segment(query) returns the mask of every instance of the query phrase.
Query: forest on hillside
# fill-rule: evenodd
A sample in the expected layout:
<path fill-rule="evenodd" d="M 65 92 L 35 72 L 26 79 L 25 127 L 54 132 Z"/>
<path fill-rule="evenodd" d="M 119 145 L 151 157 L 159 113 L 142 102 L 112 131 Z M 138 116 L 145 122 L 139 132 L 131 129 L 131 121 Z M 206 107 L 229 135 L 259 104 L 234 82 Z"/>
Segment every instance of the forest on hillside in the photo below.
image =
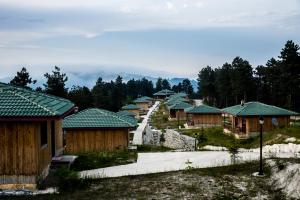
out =
<path fill-rule="evenodd" d="M 152 96 L 154 92 L 164 89 L 171 89 L 176 92 L 184 92 L 188 94 L 190 98 L 203 98 L 205 103 L 221 108 L 237 104 L 242 100 L 249 101 L 258 101 L 269 104 L 275 105 L 300 112 L 300 60 L 299 45 L 291 41 L 287 41 L 280 53 L 277 59 L 273 58 L 267 61 L 265 65 L 261 65 L 254 68 L 248 61 L 240 57 L 235 57 L 231 63 L 225 63 L 220 67 L 216 67 L 208 66 L 201 69 L 198 75 L 198 91 L 194 91 L 191 83 L 189 79 L 185 79 L 177 85 L 171 86 L 167 79 L 159 78 L 156 84 L 145 78 L 136 80 L 134 79 L 124 82 L 121 76 L 116 77 L 114 81 L 104 82 L 100 76 L 95 84 L 91 89 L 85 86 L 76 85 L 71 88 L 65 87 L 68 80 L 67 74 L 63 73 L 59 67 L 55 66 L 51 73 L 45 73 L 46 83 L 43 84 L 43 88 L 37 86 L 36 90 L 42 92 L 66 98 L 72 101 L 78 106 L 80 110 L 91 107 L 96 107 L 106 109 L 113 111 L 117 111 L 124 105 L 131 102 L 136 98 L 140 96 Z M 29 87 L 37 82 L 32 78 L 24 66 L 10 82 L 11 85 L 33 89 Z"/>
<path fill-rule="evenodd" d="M 220 67 L 215 67 L 207 66 L 200 71 L 198 75 L 199 93 L 207 104 L 213 105 L 222 108 L 240 103 L 241 100 L 248 101 L 257 101 L 286 108 L 291 110 L 300 111 L 300 60 L 299 45 L 294 43 L 293 41 L 287 41 L 277 58 L 272 58 L 267 61 L 265 65 L 260 65 L 254 68 L 248 61 L 240 57 L 235 57 L 231 63 L 225 63 Z"/>
<path fill-rule="evenodd" d="M 95 84 L 91 89 L 85 86 L 74 85 L 71 89 L 66 87 L 66 83 L 68 80 L 67 74 L 63 73 L 59 67 L 55 66 L 53 71 L 50 73 L 45 73 L 46 82 L 43 88 L 38 87 L 34 90 L 69 99 L 76 104 L 79 108 L 81 110 L 92 107 L 96 107 L 113 111 L 117 111 L 124 105 L 131 102 L 138 97 L 143 96 L 147 96 L 152 97 L 154 93 L 163 89 L 171 89 L 177 92 L 185 92 L 191 97 L 195 96 L 192 85 L 189 79 L 185 79 L 177 85 L 171 86 L 168 80 L 160 77 L 157 81 L 154 86 L 153 82 L 145 78 L 135 80 L 134 78 L 126 82 L 125 83 L 120 75 L 114 81 L 104 82 L 100 76 Z M 34 85 L 36 82 L 30 75 L 26 68 L 24 66 L 9 83 L 12 85 L 32 89 L 30 86 Z"/>

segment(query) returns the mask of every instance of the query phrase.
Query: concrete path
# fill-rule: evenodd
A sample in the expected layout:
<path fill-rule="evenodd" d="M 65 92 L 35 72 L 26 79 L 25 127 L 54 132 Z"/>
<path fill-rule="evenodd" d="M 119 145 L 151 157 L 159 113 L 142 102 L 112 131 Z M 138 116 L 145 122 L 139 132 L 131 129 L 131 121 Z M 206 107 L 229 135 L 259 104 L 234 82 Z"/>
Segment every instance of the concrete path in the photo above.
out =
<path fill-rule="evenodd" d="M 229 165 L 231 162 L 230 154 L 226 151 L 202 151 L 198 152 L 170 152 L 148 153 L 139 153 L 137 162 L 130 164 L 117 166 L 85 171 L 80 172 L 81 177 L 95 178 L 116 177 L 131 175 L 136 175 L 154 173 L 171 171 L 182 170 L 186 169 L 189 166 L 197 168 L 203 168 L 217 166 Z M 243 153 L 243 160 L 249 160 L 258 159 L 259 153 Z"/>
<path fill-rule="evenodd" d="M 131 143 L 135 145 L 139 145 L 143 144 L 143 133 L 145 129 L 145 128 L 148 123 L 149 118 L 154 110 L 159 106 L 160 102 L 158 101 L 156 101 L 154 105 L 150 108 L 147 114 L 148 115 L 141 116 L 144 117 L 143 121 L 139 124 L 138 128 L 134 131 L 131 132 L 134 133 L 133 142 Z"/>
<path fill-rule="evenodd" d="M 212 150 L 217 149 L 222 151 L 209 151 L 187 152 L 168 152 L 146 153 L 138 153 L 138 158 L 136 163 L 97 169 L 84 171 L 80 172 L 81 177 L 97 178 L 110 177 L 116 177 L 130 175 L 136 175 L 170 171 L 183 170 L 190 166 L 196 168 L 203 168 L 230 165 L 231 163 L 231 157 L 229 151 L 223 151 L 223 149 L 219 147 L 207 146 L 207 148 Z M 300 144 L 295 144 L 289 143 L 287 144 L 281 144 L 267 145 L 263 147 L 263 157 L 266 158 L 270 157 L 289 158 L 300 158 Z M 239 149 L 238 158 L 240 162 L 255 160 L 259 160 L 259 148 L 254 149 Z"/>

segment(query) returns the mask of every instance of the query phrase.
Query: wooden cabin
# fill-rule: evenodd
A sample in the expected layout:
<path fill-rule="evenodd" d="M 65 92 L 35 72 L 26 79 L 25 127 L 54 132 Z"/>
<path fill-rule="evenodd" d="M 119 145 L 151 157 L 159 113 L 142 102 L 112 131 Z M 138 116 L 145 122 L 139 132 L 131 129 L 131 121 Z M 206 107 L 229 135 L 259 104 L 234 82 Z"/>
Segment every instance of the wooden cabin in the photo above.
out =
<path fill-rule="evenodd" d="M 222 109 L 223 113 L 228 117 L 226 127 L 228 129 L 232 132 L 239 138 L 245 138 L 259 134 L 260 130 L 259 117 L 263 117 L 264 121 L 263 126 L 263 131 L 270 131 L 276 128 L 290 126 L 290 117 L 293 116 L 298 115 L 298 113 L 288 110 L 274 106 L 265 104 L 258 102 L 248 102 L 246 103 L 242 103 L 241 105 L 237 105 L 230 107 Z M 223 120 L 226 121 L 226 119 Z"/>
<path fill-rule="evenodd" d="M 137 106 L 141 108 L 140 112 L 141 111 L 144 112 L 149 110 L 149 109 L 152 105 L 152 99 L 151 99 L 148 97 L 142 97 L 135 99 L 134 102 Z"/>
<path fill-rule="evenodd" d="M 6 84 L 0 83 L 0 188 L 14 186 L 18 188 L 23 186 L 23 184 L 34 186 L 38 177 L 42 178 L 47 175 L 50 164 L 53 157 L 60 155 L 63 151 L 62 119 L 74 110 L 74 104 L 65 99 L 52 96 L 26 89 L 11 86 Z"/>
<path fill-rule="evenodd" d="M 220 109 L 213 107 L 205 105 L 199 105 L 201 106 L 196 106 L 186 109 L 187 116 L 188 122 L 188 126 L 197 127 L 205 127 L 203 128 L 212 127 L 218 127 L 222 126 L 222 112 Z"/>
<path fill-rule="evenodd" d="M 129 144 L 129 130 L 137 126 L 137 121 L 133 118 L 125 117 L 109 111 L 95 108 L 87 109 L 72 115 L 65 118 L 63 122 L 63 128 L 65 136 L 66 143 L 66 147 L 65 151 L 68 153 L 75 153 L 73 154 L 88 152 L 111 151 L 118 149 L 126 149 Z"/>
<path fill-rule="evenodd" d="M 128 117 L 135 118 L 135 114 L 131 112 L 124 110 L 125 111 L 121 111 L 117 112 L 117 114 L 123 116 Z"/>
<path fill-rule="evenodd" d="M 136 118 L 139 119 L 140 117 L 140 112 L 141 108 L 138 106 L 134 104 L 130 104 L 123 106 L 121 109 L 124 111 L 128 111 L 134 113 Z"/>
<path fill-rule="evenodd" d="M 173 105 L 169 107 L 169 112 L 170 120 L 186 120 L 186 114 L 185 109 L 192 107 L 192 105 L 184 102 L 178 102 Z"/>
<path fill-rule="evenodd" d="M 165 89 L 163 90 L 162 90 L 153 94 L 153 96 L 157 99 L 162 100 L 174 94 L 175 94 L 175 92 L 171 90 Z"/>

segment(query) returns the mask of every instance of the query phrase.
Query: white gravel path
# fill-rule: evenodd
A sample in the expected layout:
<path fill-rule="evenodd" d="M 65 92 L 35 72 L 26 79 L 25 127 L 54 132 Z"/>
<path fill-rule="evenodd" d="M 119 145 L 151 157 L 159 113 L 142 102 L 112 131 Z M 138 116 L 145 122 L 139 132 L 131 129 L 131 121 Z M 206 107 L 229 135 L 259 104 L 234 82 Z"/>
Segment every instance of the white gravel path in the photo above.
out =
<path fill-rule="evenodd" d="M 131 143 L 135 145 L 139 145 L 143 144 L 143 133 L 147 124 L 148 124 L 148 120 L 154 110 L 159 106 L 160 102 L 158 101 L 156 101 L 154 105 L 150 108 L 147 114 L 148 115 L 141 116 L 144 117 L 143 121 L 139 124 L 138 128 L 134 131 L 131 132 L 134 133 L 133 142 Z"/>
<path fill-rule="evenodd" d="M 98 178 L 113 177 L 117 177 L 129 175 L 136 175 L 170 171 L 183 170 L 189 166 L 197 168 L 204 168 L 218 166 L 223 166 L 231 164 L 231 159 L 230 154 L 226 151 L 200 151 L 196 152 L 169 152 L 147 153 L 138 153 L 138 159 L 136 163 L 97 169 L 84 171 L 80 172 L 80 177 Z M 274 156 L 279 157 L 293 157 L 298 156 L 299 158 L 300 145 L 290 144 L 276 144 L 266 146 L 264 150 L 264 157 L 270 157 Z M 245 161 L 258 160 L 259 156 L 259 149 L 254 149 L 248 150 L 242 149 L 238 156 L 239 161 Z M 190 161 L 190 164 L 186 163 Z"/>

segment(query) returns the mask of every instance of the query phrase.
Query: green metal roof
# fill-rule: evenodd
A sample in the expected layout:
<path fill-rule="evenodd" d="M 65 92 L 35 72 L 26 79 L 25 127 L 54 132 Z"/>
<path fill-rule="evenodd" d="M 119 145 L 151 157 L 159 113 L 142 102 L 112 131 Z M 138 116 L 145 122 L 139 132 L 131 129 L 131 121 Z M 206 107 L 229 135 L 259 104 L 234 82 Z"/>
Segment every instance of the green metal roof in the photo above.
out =
<path fill-rule="evenodd" d="M 223 112 L 228 113 L 235 116 L 285 116 L 298 115 L 298 113 L 288 110 L 278 107 L 261 103 L 259 102 L 246 102 L 248 103 L 244 103 L 244 105 L 237 105 L 229 107 L 222 109 Z"/>
<path fill-rule="evenodd" d="M 186 93 L 182 92 L 178 93 L 176 93 L 168 97 L 167 99 L 170 99 L 176 97 L 174 98 L 179 97 L 184 98 L 188 96 Z"/>
<path fill-rule="evenodd" d="M 75 105 L 69 100 L 50 95 L 28 89 L 17 87 L 2 83 L 0 83 L 0 117 L 3 118 L 10 117 L 8 118 L 17 117 L 53 117 L 60 116 L 71 110 Z"/>
<path fill-rule="evenodd" d="M 220 109 L 213 107 L 205 105 L 199 105 L 201 106 L 196 106 L 189 108 L 188 107 L 185 111 L 188 113 L 199 114 L 220 114 L 223 112 Z"/>
<path fill-rule="evenodd" d="M 184 102 L 179 102 L 169 107 L 169 109 L 175 110 L 186 109 L 192 107 L 192 105 Z"/>
<path fill-rule="evenodd" d="M 136 106 L 138 105 L 133 104 L 129 104 L 124 106 L 123 105 L 122 110 L 140 110 L 140 107 Z"/>
<path fill-rule="evenodd" d="M 171 95 L 175 93 L 176 92 L 167 89 L 163 89 L 165 90 L 162 90 L 153 94 L 156 96 L 162 96 Z"/>
<path fill-rule="evenodd" d="M 128 116 L 135 117 L 135 114 L 126 110 L 122 111 L 117 112 L 117 114 L 124 116 Z"/>
<path fill-rule="evenodd" d="M 169 106 L 171 106 L 177 103 L 181 102 L 185 102 L 189 101 L 180 97 L 176 97 L 178 98 L 173 98 L 167 101 L 166 104 Z"/>
<path fill-rule="evenodd" d="M 141 97 L 140 97 L 134 100 L 135 103 L 139 103 L 150 102 L 152 101 L 152 98 L 145 96 Z"/>
<path fill-rule="evenodd" d="M 128 117 L 116 114 L 116 113 L 101 109 L 95 108 L 90 108 L 92 109 L 87 109 L 67 117 L 63 120 L 63 127 L 64 129 L 85 128 L 132 128 L 137 126 L 137 123 L 135 119 L 131 117 Z"/>

